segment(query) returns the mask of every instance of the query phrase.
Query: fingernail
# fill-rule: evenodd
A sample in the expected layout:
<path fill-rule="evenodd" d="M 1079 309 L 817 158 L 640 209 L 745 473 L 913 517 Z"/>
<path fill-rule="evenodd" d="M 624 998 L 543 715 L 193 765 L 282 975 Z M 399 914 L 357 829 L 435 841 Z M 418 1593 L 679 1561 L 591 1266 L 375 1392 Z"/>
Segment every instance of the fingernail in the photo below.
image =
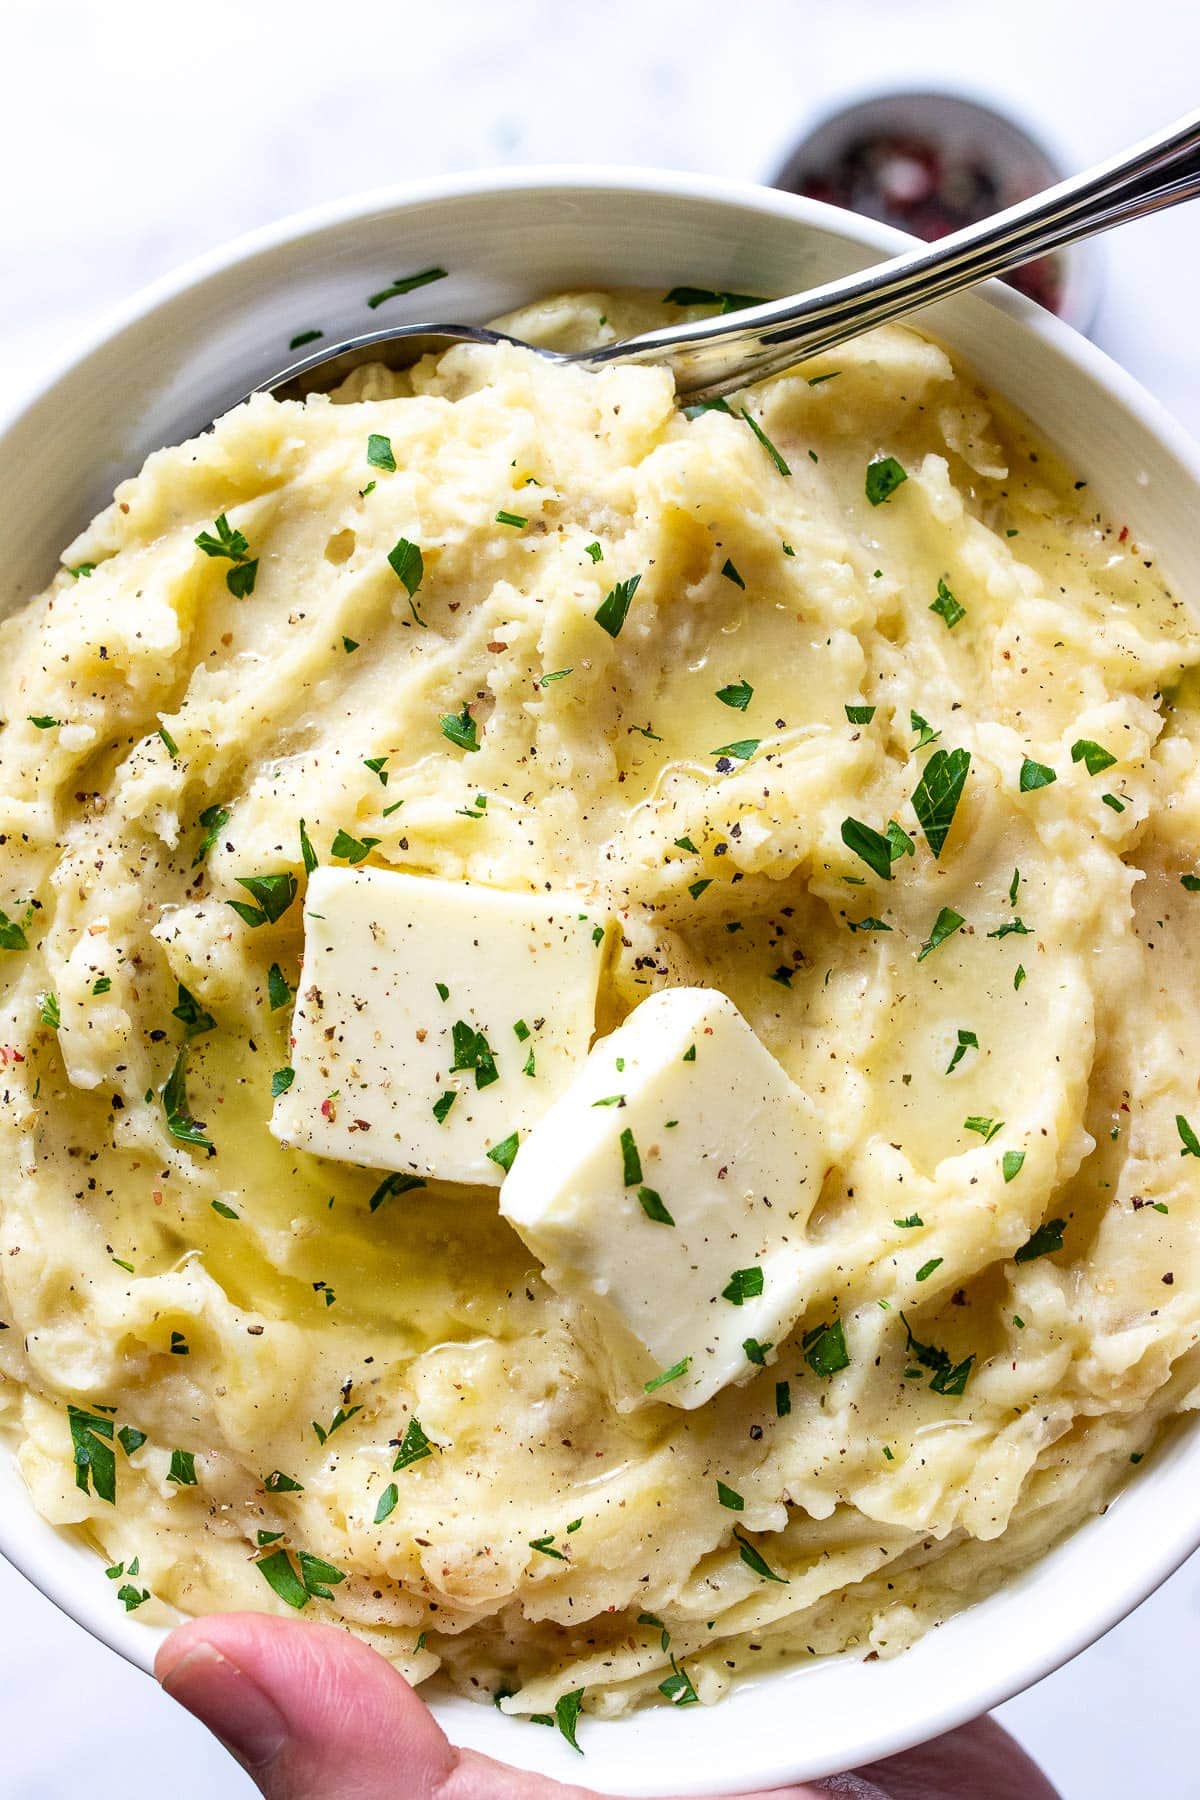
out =
<path fill-rule="evenodd" d="M 241 1668 L 206 1641 L 193 1646 L 161 1676 L 161 1684 L 165 1691 L 215 1733 L 248 1768 L 258 1768 L 274 1759 L 284 1747 L 289 1735 L 283 1716 L 268 1695 Z"/>

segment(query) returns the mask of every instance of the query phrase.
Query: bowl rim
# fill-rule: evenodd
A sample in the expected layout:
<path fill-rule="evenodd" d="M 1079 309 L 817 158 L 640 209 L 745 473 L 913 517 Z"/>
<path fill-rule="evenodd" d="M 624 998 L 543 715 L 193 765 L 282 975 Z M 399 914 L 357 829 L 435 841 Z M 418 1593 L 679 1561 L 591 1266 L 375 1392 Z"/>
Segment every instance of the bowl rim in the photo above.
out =
<path fill-rule="evenodd" d="M 289 214 L 193 257 L 107 310 L 97 323 L 78 335 L 0 417 L 0 439 L 53 397 L 55 388 L 92 355 L 190 289 L 264 254 L 380 213 L 400 214 L 413 207 L 522 191 L 570 195 L 582 191 L 715 203 L 751 218 L 767 216 L 817 228 L 859 249 L 890 256 L 912 246 L 914 240 L 893 228 L 811 199 L 750 182 L 697 173 L 611 164 L 543 164 L 454 174 L 371 188 Z M 1091 1584 L 1092 1603 L 1069 1615 L 1069 1623 L 1021 1647 L 998 1672 L 954 1700 L 934 1702 L 907 1721 L 875 1726 L 866 1714 L 854 1765 L 880 1760 L 962 1724 L 1030 1687 L 1087 1647 L 1147 1598 L 1200 1544 L 1199 1509 L 1154 1518 L 1153 1549 L 1122 1582 Z M 91 1590 L 70 1580 L 72 1565 L 96 1553 L 29 1507 L 20 1515 L 3 1501 L 24 1488 L 11 1455 L 0 1456 L 0 1554 L 85 1630 L 148 1674 L 164 1632 L 93 1604 Z M 1136 379 L 1067 324 L 1015 291 L 993 280 L 977 291 L 986 302 L 1013 317 L 1158 441 L 1200 500 L 1200 449 L 1182 425 Z M 757 1789 L 795 1781 L 799 1756 L 763 1744 L 746 1777 Z M 1089 1547 L 1104 1520 L 1093 1515 L 1034 1561 L 1033 1570 L 1086 1540 Z M 1187 1437 L 1200 1464 L 1200 1420 L 1176 1423 L 1169 1435 L 1177 1453 Z M 803 1679 L 808 1670 L 783 1668 L 738 1685 L 757 1686 Z M 692 1793 L 725 1793 L 729 1782 L 700 1775 L 684 1787 Z M 1028 1571 L 1002 1583 L 998 1595 L 1018 1595 Z M 682 1792 L 677 1772 L 669 1786 L 638 1787 L 640 1793 Z M 991 1593 L 954 1615 L 959 1619 L 997 1601 Z M 837 1772 L 834 1766 L 811 1766 L 806 1780 Z"/>

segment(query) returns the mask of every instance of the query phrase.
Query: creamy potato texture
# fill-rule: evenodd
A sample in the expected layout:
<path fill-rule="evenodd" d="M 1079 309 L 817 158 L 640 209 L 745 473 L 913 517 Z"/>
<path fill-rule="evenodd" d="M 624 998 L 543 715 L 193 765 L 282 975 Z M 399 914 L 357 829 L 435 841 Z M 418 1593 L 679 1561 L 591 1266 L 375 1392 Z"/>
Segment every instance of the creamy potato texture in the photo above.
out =
<path fill-rule="evenodd" d="M 1195 624 L 1139 542 L 934 344 L 898 327 L 690 418 L 661 371 L 560 369 L 521 351 L 459 349 L 404 376 L 361 372 L 334 401 L 251 401 L 194 442 L 155 455 L 71 549 L 50 589 L 3 626 L 0 659 L 0 1045 L 0 1418 L 40 1513 L 92 1540 L 145 1620 L 244 1605 L 346 1621 L 418 1680 L 432 1674 L 526 1714 L 582 1689 L 584 1709 L 613 1714 L 646 1697 L 714 1699 L 737 1674 L 838 1651 L 895 1653 L 1111 1500 L 1170 1416 L 1195 1403 L 1200 1151 L 1200 721 Z M 696 1410 L 614 1403 L 581 1323 L 498 1212 L 494 1186 L 379 1193 L 379 1174 L 288 1150 L 269 1135 L 273 1080 L 287 1065 L 304 881 L 315 856 L 529 892 L 566 890 L 619 919 L 597 1023 L 606 1032 L 655 989 L 684 984 L 724 991 L 818 1110 L 828 1162 L 804 1240 L 812 1275 L 804 1318 L 753 1375 Z M 625 333 L 679 312 L 633 297 L 576 296 L 530 308 L 513 328 L 561 345 Z"/>

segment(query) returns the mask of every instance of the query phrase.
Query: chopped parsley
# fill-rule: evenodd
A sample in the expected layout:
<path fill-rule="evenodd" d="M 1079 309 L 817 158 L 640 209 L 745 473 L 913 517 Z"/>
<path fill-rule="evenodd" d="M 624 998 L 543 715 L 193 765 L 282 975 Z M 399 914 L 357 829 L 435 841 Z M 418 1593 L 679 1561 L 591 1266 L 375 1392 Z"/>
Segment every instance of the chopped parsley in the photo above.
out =
<path fill-rule="evenodd" d="M 1019 791 L 1024 792 L 1036 791 L 1055 782 L 1057 778 L 1055 770 L 1047 765 L 1037 762 L 1027 756 L 1023 760 L 1019 777 Z"/>
<path fill-rule="evenodd" d="M 353 865 L 363 862 L 370 852 L 381 840 L 372 837 L 356 838 L 340 827 L 336 832 L 330 848 L 330 853 L 334 858 L 347 861 Z"/>
<path fill-rule="evenodd" d="M 781 1380 L 776 1383 L 775 1394 L 775 1408 L 777 1417 L 787 1417 L 791 1411 L 791 1398 L 790 1385 L 787 1380 Z"/>
<path fill-rule="evenodd" d="M 593 563 L 600 563 L 603 559 L 603 553 L 602 548 L 599 542 L 594 541 L 585 547 L 585 551 Z"/>
<path fill-rule="evenodd" d="M 907 470 L 894 458 L 890 456 L 872 460 L 867 466 L 865 480 L 865 494 L 871 505 L 877 506 L 887 501 L 907 478 Z"/>
<path fill-rule="evenodd" d="M 495 516 L 495 523 L 516 528 L 524 528 L 528 523 L 528 518 L 508 511 L 500 510 Z"/>
<path fill-rule="evenodd" d="M 46 730 L 60 726 L 64 722 L 49 715 L 27 715 L 28 721 L 40 730 Z"/>
<path fill-rule="evenodd" d="M 270 1010 L 274 1011 L 285 1007 L 291 999 L 291 989 L 278 963 L 273 963 L 268 972 L 268 1000 Z M 181 989 L 181 1000 L 185 990 Z"/>
<path fill-rule="evenodd" d="M 519 1132 L 515 1131 L 486 1152 L 486 1156 L 506 1172 L 510 1170 L 519 1148 Z"/>
<path fill-rule="evenodd" d="M 848 816 L 841 824 L 841 838 L 843 843 L 875 873 L 885 880 L 892 880 L 893 847 L 891 838 L 860 821 Z"/>
<path fill-rule="evenodd" d="M 98 1497 L 114 1505 L 116 1498 L 116 1473 L 115 1452 L 112 1446 L 114 1427 L 111 1419 L 95 1415 L 73 1405 L 68 1405 L 68 1417 L 75 1474 L 75 1485 L 86 1494 L 90 1488 Z"/>
<path fill-rule="evenodd" d="M 846 704 L 844 709 L 848 722 L 854 724 L 867 724 L 871 722 L 877 709 L 875 705 L 858 705 Z"/>
<path fill-rule="evenodd" d="M 299 821 L 299 835 L 302 863 L 307 875 L 314 872 L 318 865 L 317 855 L 308 835 L 305 821 L 302 817 Z"/>
<path fill-rule="evenodd" d="M 1200 1140 L 1187 1120 L 1182 1114 L 1177 1114 L 1176 1119 L 1177 1130 L 1183 1147 L 1180 1152 L 1181 1157 L 1189 1155 L 1200 1157 Z"/>
<path fill-rule="evenodd" d="M 1017 917 L 1004 923 L 1001 927 L 986 934 L 989 939 L 1002 939 L 1010 935 L 1032 935 L 1031 928 L 1027 927 L 1021 918 Z M 1016 985 L 1020 985 L 1019 981 Z"/>
<path fill-rule="evenodd" d="M 698 900 L 708 887 L 712 885 L 712 878 L 702 878 L 688 885 L 688 891 L 693 901 Z"/>
<path fill-rule="evenodd" d="M 378 1502 L 373 1522 L 378 1525 L 386 1520 L 395 1509 L 398 1503 L 399 1493 L 398 1486 L 394 1482 L 388 1484 L 382 1493 Z"/>
<path fill-rule="evenodd" d="M 1071 758 L 1073 763 L 1084 762 L 1089 776 L 1093 777 L 1116 764 L 1117 757 L 1093 740 L 1079 739 L 1071 746 Z"/>
<path fill-rule="evenodd" d="M 664 304 L 683 306 L 695 305 L 717 307 L 724 314 L 764 304 L 762 298 L 720 290 L 712 290 L 684 285 L 674 287 L 664 298 Z"/>
<path fill-rule="evenodd" d="M 485 1088 L 499 1079 L 494 1054 L 484 1032 L 476 1031 L 467 1021 L 459 1020 L 452 1025 L 453 1060 L 451 1067 L 453 1071 L 475 1071 L 476 1088 Z"/>
<path fill-rule="evenodd" d="M 977 1034 L 969 1030 L 959 1029 L 957 1033 L 957 1044 L 949 1064 L 946 1070 L 947 1075 L 953 1072 L 965 1055 L 969 1048 L 979 1049 Z"/>
<path fill-rule="evenodd" d="M 406 591 L 414 621 L 421 625 L 425 624 L 415 605 L 415 597 L 424 579 L 424 564 L 422 550 L 415 544 L 402 536 L 388 553 L 387 560 Z"/>
<path fill-rule="evenodd" d="M 733 1272 L 727 1284 L 722 1290 L 722 1297 L 736 1306 L 742 1306 L 747 1299 L 761 1295 L 764 1290 L 764 1273 L 760 1265 L 747 1268 L 738 1269 Z"/>
<path fill-rule="evenodd" d="M 300 1492 L 304 1491 L 303 1485 L 292 1477 L 277 1469 L 265 1478 L 263 1484 L 265 1491 L 272 1494 Z"/>
<path fill-rule="evenodd" d="M 594 616 L 596 622 L 613 640 L 618 637 L 626 621 L 631 602 L 642 578 L 638 573 L 614 585 L 599 606 Z"/>
<path fill-rule="evenodd" d="M 320 1445 L 324 1446 L 327 1440 L 331 1436 L 354 1416 L 363 1409 L 361 1403 L 347 1408 L 339 1406 L 328 1428 L 321 1427 L 316 1421 L 311 1421 L 313 1430 Z"/>
<path fill-rule="evenodd" d="M 112 984 L 112 979 L 108 976 L 99 976 L 93 984 L 91 992 L 93 996 L 101 996 L 111 990 Z"/>
<path fill-rule="evenodd" d="M 578 1721 L 584 1690 L 580 1688 L 563 1695 L 556 1702 L 554 1710 L 554 1719 L 561 1734 L 574 1750 L 582 1754 L 576 1735 Z"/>
<path fill-rule="evenodd" d="M 229 1220 L 238 1220 L 240 1216 L 235 1209 L 222 1200 L 214 1199 L 210 1202 L 211 1207 L 219 1216 Z"/>
<path fill-rule="evenodd" d="M 214 1146 L 204 1134 L 204 1122 L 195 1120 L 190 1113 L 186 1093 L 186 1049 L 181 1049 L 170 1074 L 161 1091 L 161 1097 L 168 1134 L 177 1141 L 214 1153 Z"/>
<path fill-rule="evenodd" d="M 684 1667 L 676 1662 L 672 1656 L 672 1674 L 658 1685 L 658 1691 L 674 1705 L 679 1706 L 698 1703 L 698 1696 L 691 1680 Z"/>
<path fill-rule="evenodd" d="M 540 678 L 540 684 L 543 688 L 570 675 L 574 670 L 570 667 L 546 673 Z"/>
<path fill-rule="evenodd" d="M 418 1419 L 414 1414 L 409 1421 L 403 1438 L 400 1442 L 393 1465 L 393 1472 L 398 1472 L 433 1455 L 433 1448 Z"/>
<path fill-rule="evenodd" d="M 952 630 L 966 615 L 966 610 L 959 602 L 943 578 L 938 579 L 936 599 L 930 604 L 929 610 L 941 617 L 948 629 Z"/>
<path fill-rule="evenodd" d="M 126 1455 L 130 1458 L 147 1440 L 146 1434 L 131 1426 L 124 1426 L 119 1429 L 116 1435 Z"/>
<path fill-rule="evenodd" d="M 910 709 L 910 721 L 911 729 L 918 734 L 917 743 L 912 747 L 914 752 L 923 748 L 937 741 L 941 737 L 941 732 L 933 730 L 928 721 L 915 711 Z"/>
<path fill-rule="evenodd" d="M 260 1559 L 255 1565 L 276 1594 L 289 1605 L 298 1610 L 306 1606 L 312 1597 L 331 1599 L 330 1584 L 338 1584 L 345 1580 L 345 1575 L 330 1564 L 306 1552 L 298 1552 L 300 1575 L 296 1571 L 288 1551 L 279 1549 Z"/>
<path fill-rule="evenodd" d="M 263 876 L 235 877 L 236 882 L 250 893 L 254 904 L 235 900 L 225 901 L 252 929 L 275 922 L 288 910 L 296 898 L 298 890 L 297 880 L 291 872 Z"/>
<path fill-rule="evenodd" d="M 738 1544 L 740 1557 L 744 1564 L 763 1579 L 776 1583 L 787 1585 L 789 1580 L 773 1571 L 755 1546 L 735 1527 L 733 1535 Z"/>
<path fill-rule="evenodd" d="M 388 757 L 385 755 L 366 759 L 363 759 L 364 765 L 369 771 L 376 775 L 381 784 L 386 787 L 389 779 L 389 774 L 386 768 Z"/>
<path fill-rule="evenodd" d="M 178 1003 L 172 1010 L 172 1015 L 184 1024 L 186 1038 L 191 1038 L 215 1030 L 216 1022 L 212 1014 L 203 1007 L 183 984 L 178 983 Z"/>
<path fill-rule="evenodd" d="M 52 1029 L 57 1029 L 61 1023 L 61 1011 L 59 1001 L 53 993 L 48 992 L 38 995 L 39 1015 L 40 1023 Z"/>
<path fill-rule="evenodd" d="M 0 949 L 12 951 L 20 951 L 29 949 L 28 940 L 23 923 L 12 919 L 0 909 Z"/>
<path fill-rule="evenodd" d="M 215 521 L 213 533 L 202 531 L 193 541 L 208 557 L 229 559 L 234 566 L 226 573 L 226 587 L 235 598 L 247 598 L 253 593 L 258 569 L 258 559 L 249 559 L 247 538 L 241 532 L 229 525 L 226 514 L 222 513 Z"/>
<path fill-rule="evenodd" d="M 638 1201 L 647 1218 L 652 1221 L 671 1226 L 675 1226 L 675 1221 L 656 1190 L 644 1185 L 638 1188 Z"/>
<path fill-rule="evenodd" d="M 971 759 L 970 752 L 964 749 L 948 751 L 943 748 L 934 751 L 926 763 L 911 803 L 926 840 L 935 858 L 939 857 L 949 834 L 970 767 Z"/>
<path fill-rule="evenodd" d="M 167 1480 L 179 1486 L 197 1486 L 194 1453 L 174 1448 L 171 1453 L 171 1460 Z"/>
<path fill-rule="evenodd" d="M 743 1496 L 718 1479 L 716 1485 L 718 1501 L 721 1506 L 729 1510 L 739 1512 L 744 1510 L 745 1502 Z"/>
<path fill-rule="evenodd" d="M 91 562 L 84 562 L 77 565 L 67 567 L 67 571 L 76 580 L 83 578 L 90 578 L 98 564 Z"/>
<path fill-rule="evenodd" d="M 202 828 L 203 834 L 191 867 L 196 867 L 204 861 L 220 833 L 231 816 L 229 809 L 219 806 L 210 806 L 199 813 L 199 823 Z"/>
<path fill-rule="evenodd" d="M 369 1201 L 369 1211 L 373 1213 L 390 1198 L 412 1191 L 423 1189 L 426 1185 L 424 1179 L 405 1173 L 395 1173 L 387 1176 L 381 1181 L 372 1194 Z"/>
<path fill-rule="evenodd" d="M 166 726 L 161 724 L 156 735 L 161 739 L 171 758 L 177 758 L 179 754 L 179 748 L 178 744 Z"/>
<path fill-rule="evenodd" d="M 906 1335 L 906 1350 L 923 1369 L 931 1372 L 930 1390 L 946 1396 L 958 1396 L 964 1392 L 975 1360 L 974 1353 L 955 1365 L 949 1354 L 939 1346 L 923 1344 L 914 1337 L 905 1314 L 900 1312 Z"/>
<path fill-rule="evenodd" d="M 897 1227 L 903 1229 L 923 1228 L 923 1219 L 918 1213 L 914 1213 L 904 1218 L 893 1219 L 893 1224 Z"/>
<path fill-rule="evenodd" d="M 722 575 L 741 590 L 745 590 L 746 584 L 744 579 L 731 560 L 727 558 L 721 570 Z"/>
<path fill-rule="evenodd" d="M 289 349 L 296 349 L 318 340 L 324 336 L 323 330 L 314 328 L 300 332 L 289 341 Z"/>
<path fill-rule="evenodd" d="M 370 466 L 389 472 L 396 471 L 396 464 L 390 438 L 384 435 L 373 433 L 368 436 L 367 451 L 367 461 Z"/>
<path fill-rule="evenodd" d="M 938 914 L 928 940 L 922 945 L 917 957 L 918 962 L 922 961 L 965 924 L 964 917 L 951 908 L 943 907 Z"/>
<path fill-rule="evenodd" d="M 272 1098 L 277 1098 L 289 1090 L 295 1081 L 295 1069 L 289 1065 L 272 1072 L 271 1091 Z"/>
<path fill-rule="evenodd" d="M 632 1130 L 627 1128 L 620 1133 L 620 1144 L 622 1155 L 624 1185 L 629 1186 L 639 1185 L 643 1179 L 641 1161 Z"/>
<path fill-rule="evenodd" d="M 717 690 L 716 697 L 718 701 L 735 710 L 745 711 L 753 695 L 753 687 L 743 679 Z"/>
<path fill-rule="evenodd" d="M 1023 1263 L 1063 1249 L 1063 1233 L 1066 1223 L 1065 1219 L 1057 1218 L 1043 1222 L 1014 1254 L 1014 1262 Z"/>
<path fill-rule="evenodd" d="M 812 1371 L 825 1379 L 849 1366 L 851 1361 L 845 1341 L 843 1324 L 840 1318 L 835 1318 L 832 1322 L 819 1324 L 805 1333 L 802 1340 L 804 1359 Z"/>
<path fill-rule="evenodd" d="M 366 302 L 369 308 L 375 309 L 392 298 L 404 295 L 421 287 L 447 277 L 447 272 L 443 267 L 435 265 L 408 276 L 397 278 L 387 287 L 369 296 Z"/>
<path fill-rule="evenodd" d="M 1003 1127 L 1004 1121 L 981 1116 L 970 1116 L 964 1122 L 963 1129 L 981 1135 L 985 1143 L 990 1143 Z"/>
<path fill-rule="evenodd" d="M 940 1257 L 935 1257 L 926 1262 L 916 1273 L 915 1279 L 919 1282 L 923 1282 L 942 1265 L 944 1259 Z"/>
<path fill-rule="evenodd" d="M 1002 1165 L 1003 1179 L 1006 1184 L 1012 1181 L 1020 1171 L 1023 1165 L 1026 1153 L 1022 1151 L 1006 1151 L 1002 1158 Z"/>
<path fill-rule="evenodd" d="M 675 1364 L 659 1373 L 644 1384 L 644 1392 L 652 1393 L 686 1374 L 692 1360 L 690 1355 L 682 1358 Z"/>
<path fill-rule="evenodd" d="M 752 1337 L 748 1337 L 743 1343 L 742 1347 L 748 1360 L 757 1366 L 765 1366 L 766 1356 L 773 1346 L 769 1343 L 764 1344 Z"/>
<path fill-rule="evenodd" d="M 444 1123 L 458 1096 L 456 1089 L 447 1089 L 438 1096 L 431 1109 L 433 1116 L 439 1124 Z"/>
<path fill-rule="evenodd" d="M 719 759 L 732 759 L 748 761 L 760 747 L 761 739 L 748 739 L 733 742 L 711 750 L 710 754 Z"/>
<path fill-rule="evenodd" d="M 778 472 L 787 478 L 791 473 L 790 467 L 764 430 L 745 407 L 740 409 L 740 415 L 749 427 L 770 458 Z"/>

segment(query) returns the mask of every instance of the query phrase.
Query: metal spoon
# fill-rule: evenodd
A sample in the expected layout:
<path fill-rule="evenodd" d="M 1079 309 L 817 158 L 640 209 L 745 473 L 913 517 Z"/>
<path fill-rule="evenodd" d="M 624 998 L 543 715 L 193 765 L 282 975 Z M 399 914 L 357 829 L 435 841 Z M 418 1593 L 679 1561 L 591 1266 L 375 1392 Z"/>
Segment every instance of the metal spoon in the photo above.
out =
<path fill-rule="evenodd" d="M 1195 112 L 1125 153 L 950 236 L 802 294 L 703 321 L 664 328 L 595 350 L 565 353 L 529 346 L 553 361 L 598 369 L 618 361 L 671 368 L 680 401 L 710 400 L 781 371 L 883 323 L 903 318 L 937 301 L 1088 236 L 1200 195 L 1200 112 Z M 381 362 L 396 369 L 461 341 L 487 345 L 520 341 L 478 326 L 420 323 L 356 336 L 293 364 L 256 388 L 287 399 L 333 387 L 363 362 Z"/>

